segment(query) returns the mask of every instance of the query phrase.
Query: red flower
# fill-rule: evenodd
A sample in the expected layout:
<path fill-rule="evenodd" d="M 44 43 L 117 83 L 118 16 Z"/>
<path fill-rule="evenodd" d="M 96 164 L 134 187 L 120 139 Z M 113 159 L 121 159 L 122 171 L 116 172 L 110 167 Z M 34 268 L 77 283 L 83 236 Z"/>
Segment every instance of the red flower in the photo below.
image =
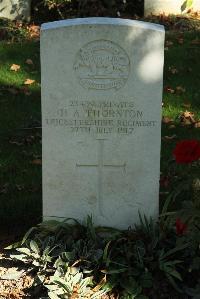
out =
<path fill-rule="evenodd" d="M 199 159 L 200 157 L 200 142 L 197 140 L 182 140 L 176 144 L 176 146 L 173 152 L 173 154 L 175 157 L 177 163 L 190 163 Z"/>
<path fill-rule="evenodd" d="M 176 221 L 176 231 L 177 235 L 182 235 L 186 232 L 187 228 L 187 225 L 186 224 L 182 222 L 180 218 L 177 218 Z"/>

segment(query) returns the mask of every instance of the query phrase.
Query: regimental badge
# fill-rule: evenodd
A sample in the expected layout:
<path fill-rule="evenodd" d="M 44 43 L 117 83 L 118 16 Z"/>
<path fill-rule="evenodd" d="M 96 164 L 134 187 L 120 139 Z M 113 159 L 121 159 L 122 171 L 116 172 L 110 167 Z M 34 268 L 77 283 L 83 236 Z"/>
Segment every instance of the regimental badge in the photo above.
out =
<path fill-rule="evenodd" d="M 90 89 L 105 90 L 114 89 L 118 90 L 125 84 L 129 76 L 130 68 L 130 61 L 128 56 L 124 49 L 115 43 L 111 41 L 105 40 L 95 40 L 84 45 L 78 52 L 75 59 L 74 65 L 74 69 L 81 85 L 85 88 Z"/>

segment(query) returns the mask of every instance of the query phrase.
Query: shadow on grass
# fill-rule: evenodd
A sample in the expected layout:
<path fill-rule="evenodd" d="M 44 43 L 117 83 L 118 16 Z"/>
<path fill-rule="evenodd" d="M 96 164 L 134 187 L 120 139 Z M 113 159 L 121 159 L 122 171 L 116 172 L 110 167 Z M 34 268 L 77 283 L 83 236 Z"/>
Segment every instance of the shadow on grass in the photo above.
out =
<path fill-rule="evenodd" d="M 16 95 L 12 95 L 7 92 L 2 92 L 0 99 L 1 110 L 0 127 L 0 198 L 1 202 L 0 217 L 1 227 L 7 228 L 15 231 L 18 226 L 27 228 L 41 221 L 42 209 L 42 188 L 41 184 L 42 180 L 41 161 L 41 129 L 32 129 L 37 125 L 38 127 L 41 123 L 40 117 L 41 113 L 40 108 L 40 98 L 34 99 L 39 93 L 33 93 L 29 97 L 20 94 Z"/>
<path fill-rule="evenodd" d="M 0 125 L 0 198 L 1 202 L 0 217 L 1 229 L 8 230 L 11 232 L 19 229 L 26 230 L 31 226 L 41 221 L 42 209 L 42 188 L 41 151 L 41 129 L 34 129 L 35 126 L 41 126 L 41 110 L 40 87 L 37 83 L 32 86 L 26 86 L 22 83 L 28 78 L 34 79 L 39 83 L 40 79 L 39 43 L 31 42 L 22 43 L 12 44 L 0 43 L 0 58 L 2 66 L 0 70 L 0 108 L 1 112 Z M 11 72 L 9 67 L 13 64 L 17 64 L 21 67 L 19 73 Z M 30 58 L 33 61 L 33 65 L 28 65 L 25 61 Z"/>

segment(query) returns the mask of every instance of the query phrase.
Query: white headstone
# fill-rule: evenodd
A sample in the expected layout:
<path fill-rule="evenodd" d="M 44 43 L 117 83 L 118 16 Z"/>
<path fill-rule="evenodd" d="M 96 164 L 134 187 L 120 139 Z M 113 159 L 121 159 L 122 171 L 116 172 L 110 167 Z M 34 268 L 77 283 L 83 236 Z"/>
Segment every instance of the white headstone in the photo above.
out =
<path fill-rule="evenodd" d="M 6 18 L 11 20 L 20 19 L 18 20 L 22 20 L 24 19 L 29 20 L 30 16 L 30 10 L 31 0 L 0 0 L 0 18 Z"/>
<path fill-rule="evenodd" d="M 200 9 L 200 0 L 193 0 L 193 4 L 192 2 L 191 6 L 187 6 L 187 0 L 144 0 L 144 14 L 147 16 L 152 14 L 156 15 L 161 14 L 169 15 L 167 14 L 180 14 L 185 12 L 190 8 L 194 10 L 195 11 L 199 11 Z"/>
<path fill-rule="evenodd" d="M 163 26 L 136 21 L 105 18 L 86 18 L 69 20 L 43 24 L 41 32 L 42 101 L 43 137 L 43 214 L 45 219 L 56 217 L 71 217 L 81 220 L 92 214 L 94 222 L 97 224 L 122 228 L 127 228 L 138 221 L 138 210 L 148 216 L 156 217 L 158 213 L 158 204 L 161 132 L 161 111 L 163 76 L 164 34 Z"/>

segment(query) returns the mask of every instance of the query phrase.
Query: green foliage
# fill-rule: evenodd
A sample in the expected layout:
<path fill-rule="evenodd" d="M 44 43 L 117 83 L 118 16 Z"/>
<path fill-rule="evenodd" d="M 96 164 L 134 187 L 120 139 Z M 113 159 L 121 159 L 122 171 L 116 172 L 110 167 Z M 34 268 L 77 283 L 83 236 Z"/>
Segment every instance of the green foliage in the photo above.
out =
<path fill-rule="evenodd" d="M 200 229 L 199 218 L 189 224 L 187 233 L 181 235 L 177 234 L 173 215 L 165 215 L 157 222 L 139 214 L 140 223 L 135 228 L 124 231 L 103 227 L 94 227 L 91 217 L 88 217 L 84 225 L 73 219 L 68 219 L 62 222 L 54 221 L 47 221 L 31 229 L 25 236 L 21 243 L 15 244 L 12 248 L 17 246 L 15 255 L 10 256 L 24 262 L 35 275 L 35 287 L 39 283 L 46 287 L 49 298 L 57 299 L 74 297 L 79 298 L 99 298 L 104 294 L 117 294 L 124 299 L 152 299 L 160 297 L 165 292 L 172 298 L 185 298 L 191 294 L 197 299 L 199 285 L 200 259 Z M 160 286 L 164 285 L 164 290 Z"/>
<path fill-rule="evenodd" d="M 188 9 L 192 7 L 193 3 L 193 0 L 185 0 L 181 6 L 181 11 L 183 12 Z"/>
<path fill-rule="evenodd" d="M 19 253 L 16 255 L 11 255 L 11 258 L 13 258 L 21 261 L 25 263 L 30 264 L 35 267 L 36 267 L 40 270 L 44 270 L 47 268 L 48 262 L 49 264 L 52 260 L 51 254 L 55 247 L 51 247 L 46 244 L 46 242 L 39 247 L 36 241 L 32 240 L 29 242 L 30 241 L 27 242 L 25 247 L 20 247 L 15 250 Z"/>
<path fill-rule="evenodd" d="M 12 42 L 17 42 L 24 39 L 28 38 L 28 32 L 25 28 L 25 26 L 18 26 L 13 22 L 7 19 L 1 18 L 0 21 L 0 33 L 1 41 L 4 40 L 12 40 Z"/>
<path fill-rule="evenodd" d="M 105 290 L 101 290 L 95 291 L 95 290 L 91 288 L 92 282 L 92 277 L 90 277 L 84 278 L 82 272 L 80 272 L 79 268 L 72 267 L 68 267 L 66 272 L 62 273 L 61 271 L 57 270 L 53 276 L 51 276 L 49 283 L 45 285 L 48 290 L 48 294 L 49 298 L 53 299 L 64 298 L 70 298 L 74 295 L 78 298 L 88 298 L 94 299 L 99 298 L 104 295 L 107 291 Z"/>
<path fill-rule="evenodd" d="M 106 16 L 115 17 L 119 16 L 124 17 L 138 15 L 143 16 L 143 10 L 144 5 L 143 0 L 128 0 L 124 1 L 120 0 L 67 0 L 33 0 L 32 4 L 34 13 L 33 18 L 38 20 L 39 22 L 43 21 L 47 21 L 59 19 L 64 19 L 74 17 L 83 17 Z"/>

